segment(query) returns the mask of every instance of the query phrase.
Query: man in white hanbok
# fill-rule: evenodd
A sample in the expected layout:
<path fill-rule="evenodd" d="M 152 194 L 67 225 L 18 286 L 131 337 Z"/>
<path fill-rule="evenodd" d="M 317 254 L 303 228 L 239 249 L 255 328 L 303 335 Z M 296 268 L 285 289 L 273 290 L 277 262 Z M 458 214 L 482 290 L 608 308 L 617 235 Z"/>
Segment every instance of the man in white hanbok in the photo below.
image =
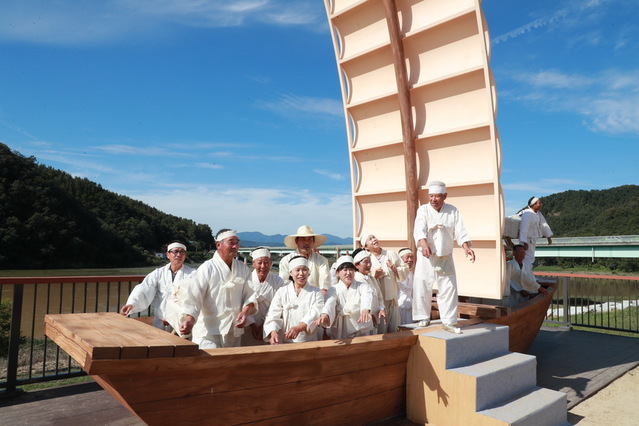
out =
<path fill-rule="evenodd" d="M 386 320 L 378 325 L 378 333 L 394 332 L 397 331 L 400 321 L 400 316 L 398 304 L 399 288 L 399 283 L 405 279 L 408 268 L 394 251 L 383 249 L 380 244 L 378 239 L 372 234 L 368 233 L 363 233 L 360 239 L 361 245 L 371 253 L 372 273 L 379 283 L 380 288 L 383 294 L 386 314 Z"/>
<path fill-rule="evenodd" d="M 320 289 L 308 284 L 309 271 L 308 260 L 301 255 L 293 258 L 289 261 L 291 281 L 277 291 L 272 301 L 264 323 L 264 340 L 273 344 L 313 341 L 319 340 L 319 335 L 316 331 L 317 327 L 316 322 L 324 307 L 324 297 Z"/>
<path fill-rule="evenodd" d="M 457 314 L 458 298 L 456 277 L 452 254 L 454 240 L 463 248 L 466 255 L 472 262 L 476 261 L 474 251 L 470 248 L 471 244 L 469 236 L 465 228 L 459 211 L 453 206 L 444 202 L 447 197 L 446 186 L 443 182 L 436 181 L 429 183 L 429 204 L 420 206 L 417 212 L 414 227 L 414 238 L 417 245 L 418 256 L 416 265 L 413 292 L 413 319 L 419 322 L 419 326 L 426 326 L 430 323 L 432 291 L 433 285 L 437 282 L 438 290 L 437 302 L 443 327 L 446 331 L 459 334 L 461 330 L 454 325 L 457 321 Z"/>
<path fill-rule="evenodd" d="M 372 309 L 373 295 L 369 285 L 365 282 L 359 282 L 355 280 L 356 270 L 352 256 L 342 256 L 335 262 L 338 281 L 328 292 L 328 296 L 318 324 L 330 328 L 329 334 L 332 339 L 341 339 L 369 335 L 373 328 L 372 315 Z"/>
<path fill-rule="evenodd" d="M 173 284 L 194 276 L 196 270 L 185 264 L 186 256 L 186 246 L 179 242 L 172 242 L 167 247 L 166 255 L 169 261 L 168 264 L 149 273 L 140 284 L 135 287 L 130 294 L 125 305 L 121 309 L 120 314 L 126 316 L 146 310 L 151 305 L 154 317 L 153 324 L 155 327 L 169 331 L 172 331 L 171 325 L 167 321 L 165 313 L 167 301 L 170 296 Z"/>
<path fill-rule="evenodd" d="M 524 262 L 526 251 L 523 245 L 518 244 L 513 247 L 513 259 L 507 262 L 507 280 L 508 284 L 504 293 L 504 306 L 513 307 L 524 302 L 540 293 L 544 295 L 548 294 L 547 290 L 538 283 L 532 271 Z"/>
<path fill-rule="evenodd" d="M 250 284 L 254 291 L 256 299 L 258 303 L 258 310 L 257 314 L 249 316 L 247 320 L 245 333 L 242 336 L 242 346 L 259 345 L 265 344 L 263 337 L 263 324 L 273 298 L 278 289 L 284 286 L 282 279 L 275 273 L 271 272 L 272 262 L 271 254 L 268 248 L 264 247 L 259 247 L 251 252 L 252 264 L 254 269 L 251 275 Z"/>
<path fill-rule="evenodd" d="M 370 332 L 370 334 L 377 334 L 378 326 L 379 322 L 386 321 L 386 313 L 383 295 L 378 283 L 371 272 L 372 265 L 370 257 L 371 253 L 361 247 L 352 252 L 354 264 L 357 270 L 355 274 L 355 280 L 359 282 L 366 282 L 371 289 L 372 295 L 372 314 L 374 327 Z"/>
<path fill-rule="evenodd" d="M 179 330 L 181 334 L 188 334 L 192 329 L 193 342 L 198 343 L 202 349 L 240 346 L 240 341 L 248 316 L 257 313 L 258 304 L 253 290 L 249 284 L 250 272 L 247 266 L 236 258 L 240 245 L 239 239 L 235 230 L 223 229 L 216 236 L 216 251 L 212 259 L 208 260 L 199 267 L 194 278 L 193 284 L 188 288 L 183 305 L 182 319 Z"/>
<path fill-rule="evenodd" d="M 523 213 L 521 217 L 521 222 L 519 228 L 519 243 L 524 246 L 526 253 L 523 263 L 532 270 L 535 259 L 536 242 L 539 238 L 543 237 L 547 238 L 548 244 L 552 244 L 552 238 L 553 233 L 540 210 L 543 205 L 537 197 L 532 197 L 528 203 L 528 207 Z"/>
<path fill-rule="evenodd" d="M 414 254 L 410 248 L 402 248 L 398 253 L 403 263 L 408 267 L 408 271 L 406 275 L 406 279 L 399 283 L 400 288 L 398 300 L 399 311 L 400 313 L 401 324 L 409 324 L 413 322 L 412 315 L 412 299 L 414 275 L 415 258 Z"/>
<path fill-rule="evenodd" d="M 305 225 L 298 227 L 297 233 L 287 236 L 284 241 L 286 247 L 297 250 L 284 256 L 279 263 L 279 275 L 284 282 L 288 282 L 291 269 L 289 262 L 293 257 L 302 256 L 308 259 L 309 276 L 308 281 L 310 285 L 320 288 L 325 293 L 331 286 L 331 280 L 328 260 L 315 250 L 326 242 L 326 236 L 314 233 L 313 229 Z"/>

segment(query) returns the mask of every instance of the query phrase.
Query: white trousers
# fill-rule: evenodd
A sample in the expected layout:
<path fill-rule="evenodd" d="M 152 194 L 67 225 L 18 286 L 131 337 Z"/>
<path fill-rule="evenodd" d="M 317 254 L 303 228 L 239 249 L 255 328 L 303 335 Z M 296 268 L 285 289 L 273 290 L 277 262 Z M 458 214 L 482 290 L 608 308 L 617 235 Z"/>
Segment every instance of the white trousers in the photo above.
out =
<path fill-rule="evenodd" d="M 239 347 L 241 342 L 241 336 L 235 336 L 233 333 L 225 335 L 209 335 L 202 337 L 199 341 L 193 340 L 193 342 L 198 344 L 200 349 L 210 349 L 228 347 Z"/>
<path fill-rule="evenodd" d="M 528 243 L 528 248 L 525 252 L 525 256 L 522 262 L 525 266 L 528 266 L 532 271 L 534 261 L 535 261 L 536 239 L 532 237 Z"/>
<path fill-rule="evenodd" d="M 458 310 L 458 296 L 456 278 L 456 274 L 448 275 L 442 275 L 434 271 L 432 262 L 436 256 L 431 256 L 431 258 L 427 258 L 422 255 L 421 250 L 418 250 L 413 286 L 413 321 L 430 320 L 431 314 L 431 307 L 432 291 L 434 283 L 437 283 L 438 291 L 437 302 L 441 319 L 443 324 L 452 325 L 457 322 Z"/>

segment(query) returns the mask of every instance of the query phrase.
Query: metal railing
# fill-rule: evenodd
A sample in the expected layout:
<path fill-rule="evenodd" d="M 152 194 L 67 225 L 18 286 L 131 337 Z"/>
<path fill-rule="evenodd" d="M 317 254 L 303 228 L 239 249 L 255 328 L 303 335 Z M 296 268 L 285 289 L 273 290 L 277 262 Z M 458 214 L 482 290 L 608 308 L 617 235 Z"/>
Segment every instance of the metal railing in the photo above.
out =
<path fill-rule="evenodd" d="M 8 336 L 0 336 L 3 342 L 8 341 L 7 347 L 0 350 L 7 353 L 7 357 L 0 357 L 0 389 L 5 388 L 4 395 L 15 394 L 17 386 L 85 375 L 75 361 L 44 335 L 44 314 L 53 313 L 117 312 L 124 303 L 133 287 L 144 279 L 143 275 L 125 276 L 6 278 L 0 278 L 0 302 L 11 304 L 11 328 Z M 547 322 L 568 326 L 575 325 L 597 329 L 605 329 L 639 333 L 639 277 L 628 277 L 547 273 L 539 273 L 535 275 L 558 277 L 559 287 L 554 296 L 547 317 Z M 151 316 L 149 310 L 138 316 Z"/>
<path fill-rule="evenodd" d="M 44 335 L 44 318 L 45 314 L 100 312 L 117 312 L 125 302 L 133 287 L 144 279 L 143 275 L 123 276 L 57 277 L 0 278 L 0 303 L 4 305 L 3 310 L 6 314 L 8 303 L 11 314 L 10 330 L 0 329 L 0 340 L 3 346 L 0 351 L 0 389 L 4 387 L 6 396 L 17 392 L 17 386 L 39 382 L 75 377 L 85 374 L 79 367 L 75 361 Z M 137 316 L 147 316 L 151 314 L 150 310 Z"/>
<path fill-rule="evenodd" d="M 619 331 L 631 333 L 639 333 L 639 277 L 633 276 L 617 276 L 555 273 L 542 273 L 536 272 L 536 276 L 549 276 L 558 278 L 558 288 L 554 295 L 547 315 L 546 322 L 568 327 L 573 326 Z"/>

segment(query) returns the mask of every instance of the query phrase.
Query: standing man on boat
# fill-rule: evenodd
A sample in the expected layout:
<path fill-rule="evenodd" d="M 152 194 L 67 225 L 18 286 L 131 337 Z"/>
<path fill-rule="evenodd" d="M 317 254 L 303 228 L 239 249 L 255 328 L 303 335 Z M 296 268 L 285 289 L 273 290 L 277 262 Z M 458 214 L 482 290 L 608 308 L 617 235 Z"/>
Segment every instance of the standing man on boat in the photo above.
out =
<path fill-rule="evenodd" d="M 279 264 L 279 275 L 285 283 L 289 281 L 290 271 L 289 263 L 291 259 L 297 256 L 304 256 L 308 261 L 309 275 L 308 284 L 320 288 L 325 295 L 327 291 L 331 286 L 330 269 L 327 259 L 315 250 L 325 243 L 327 238 L 323 235 L 314 233 L 313 229 L 306 225 L 303 225 L 298 228 L 297 233 L 285 237 L 284 244 L 289 248 L 296 250 L 283 257 Z"/>
<path fill-rule="evenodd" d="M 185 336 L 192 331 L 193 341 L 203 349 L 239 346 L 248 316 L 257 313 L 258 305 L 254 292 L 249 283 L 250 271 L 244 263 L 236 259 L 240 244 L 236 231 L 228 229 L 221 229 L 216 236 L 216 251 L 213 258 L 202 264 L 197 270 L 192 285 L 188 288 L 183 305 L 179 332 Z"/>
<path fill-rule="evenodd" d="M 167 300 L 170 294 L 174 282 L 178 282 L 186 278 L 192 278 L 195 274 L 196 270 L 185 264 L 186 256 L 186 247 L 183 243 L 175 241 L 169 244 L 167 247 L 166 255 L 169 261 L 168 264 L 149 273 L 140 284 L 135 287 L 130 294 L 125 305 L 121 309 L 120 313 L 125 316 L 143 311 L 152 305 L 154 316 L 153 325 L 158 328 L 172 332 L 172 329 L 165 317 Z"/>
<path fill-rule="evenodd" d="M 457 208 L 445 202 L 447 195 L 445 182 L 434 181 L 429 184 L 429 204 L 420 206 L 417 212 L 414 227 L 414 238 L 417 245 L 418 256 L 415 271 L 413 294 L 413 320 L 419 321 L 419 326 L 427 326 L 430 322 L 432 290 L 434 282 L 438 284 L 438 291 L 437 302 L 444 330 L 454 333 L 460 334 L 462 330 L 454 325 L 457 321 L 458 298 L 456 277 L 452 254 L 454 240 L 463 248 L 466 256 L 470 258 L 471 262 L 475 262 L 475 254 L 471 247 L 470 238 L 465 228 L 460 214 Z"/>
<path fill-rule="evenodd" d="M 400 324 L 400 316 L 398 303 L 399 289 L 399 283 L 405 279 L 408 271 L 407 265 L 402 263 L 397 253 L 382 248 L 378 240 L 373 234 L 367 233 L 363 233 L 360 239 L 360 243 L 365 249 L 371 253 L 372 273 L 379 283 L 384 299 L 386 317 L 386 321 L 382 322 L 378 325 L 378 332 L 382 334 L 389 332 L 396 332 Z"/>
<path fill-rule="evenodd" d="M 548 244 L 552 244 L 552 238 L 553 233 L 546 221 L 540 210 L 542 206 L 541 200 L 535 196 L 528 200 L 528 207 L 523 212 L 519 229 L 519 243 L 523 245 L 526 251 L 523 263 L 532 270 L 535 259 L 535 255 L 536 243 L 539 238 L 543 237 L 547 238 Z"/>

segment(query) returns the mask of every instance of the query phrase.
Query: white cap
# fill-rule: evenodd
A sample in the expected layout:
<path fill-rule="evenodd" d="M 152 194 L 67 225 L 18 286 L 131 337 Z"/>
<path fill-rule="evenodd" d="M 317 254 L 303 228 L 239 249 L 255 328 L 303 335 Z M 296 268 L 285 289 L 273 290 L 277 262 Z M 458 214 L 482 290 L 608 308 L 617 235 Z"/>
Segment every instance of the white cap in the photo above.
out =
<path fill-rule="evenodd" d="M 366 243 L 369 237 L 373 235 L 374 234 L 368 233 L 363 233 L 360 238 L 360 242 L 363 248 L 364 247 L 366 246 Z"/>
<path fill-rule="evenodd" d="M 217 235 L 215 240 L 218 242 L 220 242 L 228 238 L 233 237 L 237 237 L 237 234 L 235 230 L 228 230 Z"/>
<path fill-rule="evenodd" d="M 414 254 L 410 248 L 402 248 L 398 253 L 398 254 L 400 258 L 407 254 Z"/>
<path fill-rule="evenodd" d="M 336 271 L 340 266 L 345 263 L 349 263 L 354 264 L 354 260 L 353 259 L 350 255 L 343 255 L 338 258 L 335 263 L 335 267 Z"/>
<path fill-rule="evenodd" d="M 440 181 L 431 181 L 428 186 L 429 194 L 445 194 L 446 192 L 446 184 Z"/>

